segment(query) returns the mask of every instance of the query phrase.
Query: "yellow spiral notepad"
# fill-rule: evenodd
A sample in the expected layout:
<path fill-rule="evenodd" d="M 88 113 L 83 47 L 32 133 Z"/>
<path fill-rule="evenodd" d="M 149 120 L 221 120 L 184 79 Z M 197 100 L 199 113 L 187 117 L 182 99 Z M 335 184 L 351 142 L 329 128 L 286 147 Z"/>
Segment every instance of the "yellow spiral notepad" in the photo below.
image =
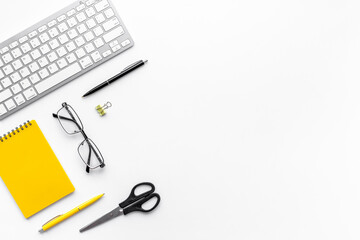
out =
<path fill-rule="evenodd" d="M 22 125 L 3 136 L 0 136 L 0 176 L 4 182 L 24 216 L 28 218 L 48 206 L 74 191 L 74 187 L 51 148 L 37 124 L 34 120 Z"/>

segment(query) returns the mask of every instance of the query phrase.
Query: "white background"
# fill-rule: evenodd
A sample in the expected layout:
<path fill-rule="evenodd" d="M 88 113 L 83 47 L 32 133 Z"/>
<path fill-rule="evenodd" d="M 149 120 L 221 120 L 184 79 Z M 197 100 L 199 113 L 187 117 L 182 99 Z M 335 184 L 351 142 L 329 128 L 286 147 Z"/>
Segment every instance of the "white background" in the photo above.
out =
<path fill-rule="evenodd" d="M 27 119 L 37 121 L 76 189 L 74 193 L 27 220 L 23 217 L 4 184 L 0 181 L 0 239 L 264 239 L 359 239 L 360 209 L 360 106 L 360 73 L 360 18 L 358 1 L 312 0 L 282 0 L 164 1 L 131 1 L 119 0 L 114 3 L 135 42 L 134 48 L 70 83 L 10 117 L 0 122 L 0 132 L 5 132 Z M 66 6 L 73 1 L 12 0 L 1 2 L 0 28 L 2 41 Z M 83 120 L 87 134 L 96 142 L 106 158 L 107 166 L 88 175 L 76 151 L 82 136 L 67 136 L 51 114 L 59 109 L 65 100 L 72 105 Z M 81 227 L 117 206 L 120 201 L 125 199 L 133 186 L 141 181 L 152 181 L 163 198 L 157 210 L 147 215 L 138 213 L 118 218 L 83 234 L 77 232 Z M 42 235 L 37 232 L 43 223 L 54 216 L 67 211 L 94 196 L 104 192 L 105 198 Z M 90 88 L 116 74 L 125 66 L 140 59 L 149 59 L 148 64 L 115 84 L 86 99 L 80 97 Z M 114 103 L 106 117 L 100 118 L 93 107 L 108 101 Z"/>

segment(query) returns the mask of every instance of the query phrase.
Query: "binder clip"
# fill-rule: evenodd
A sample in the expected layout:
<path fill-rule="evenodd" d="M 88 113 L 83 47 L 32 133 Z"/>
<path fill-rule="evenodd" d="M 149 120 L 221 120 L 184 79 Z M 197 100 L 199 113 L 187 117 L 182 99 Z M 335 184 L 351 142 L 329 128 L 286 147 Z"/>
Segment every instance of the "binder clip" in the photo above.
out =
<path fill-rule="evenodd" d="M 104 116 L 106 114 L 105 109 L 107 109 L 113 106 L 112 105 L 110 102 L 108 102 L 102 106 L 98 105 L 96 108 L 96 109 L 100 116 Z"/>

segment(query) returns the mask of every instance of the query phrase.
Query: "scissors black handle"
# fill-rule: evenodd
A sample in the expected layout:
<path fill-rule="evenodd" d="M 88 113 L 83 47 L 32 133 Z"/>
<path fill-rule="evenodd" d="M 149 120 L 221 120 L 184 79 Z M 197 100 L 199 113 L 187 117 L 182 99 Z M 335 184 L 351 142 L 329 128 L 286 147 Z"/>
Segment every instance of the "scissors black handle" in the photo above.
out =
<path fill-rule="evenodd" d="M 135 211 L 144 212 L 150 212 L 156 208 L 160 202 L 161 199 L 159 194 L 155 193 L 154 194 L 155 188 L 155 187 L 152 183 L 146 182 L 138 184 L 132 189 L 132 190 L 129 196 L 126 200 L 119 204 L 119 206 L 123 209 L 124 215 Z M 154 206 L 150 209 L 144 209 L 142 206 L 143 204 L 152 199 L 152 198 L 156 198 L 156 202 Z M 151 189 L 139 195 L 135 195 L 135 190 L 141 186 L 149 186 L 152 188 Z"/>

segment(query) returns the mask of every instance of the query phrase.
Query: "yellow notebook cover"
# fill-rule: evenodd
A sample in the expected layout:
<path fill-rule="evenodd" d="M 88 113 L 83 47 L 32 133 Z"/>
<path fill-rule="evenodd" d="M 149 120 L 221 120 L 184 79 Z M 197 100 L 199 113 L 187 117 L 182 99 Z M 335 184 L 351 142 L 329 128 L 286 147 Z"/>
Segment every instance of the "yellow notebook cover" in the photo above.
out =
<path fill-rule="evenodd" d="M 33 120 L 12 131 L 4 136 L 0 137 L 0 176 L 4 182 L 24 216 L 28 218 L 43 209 L 67 195 L 73 192 L 75 189 L 37 124 L 36 121 Z"/>

